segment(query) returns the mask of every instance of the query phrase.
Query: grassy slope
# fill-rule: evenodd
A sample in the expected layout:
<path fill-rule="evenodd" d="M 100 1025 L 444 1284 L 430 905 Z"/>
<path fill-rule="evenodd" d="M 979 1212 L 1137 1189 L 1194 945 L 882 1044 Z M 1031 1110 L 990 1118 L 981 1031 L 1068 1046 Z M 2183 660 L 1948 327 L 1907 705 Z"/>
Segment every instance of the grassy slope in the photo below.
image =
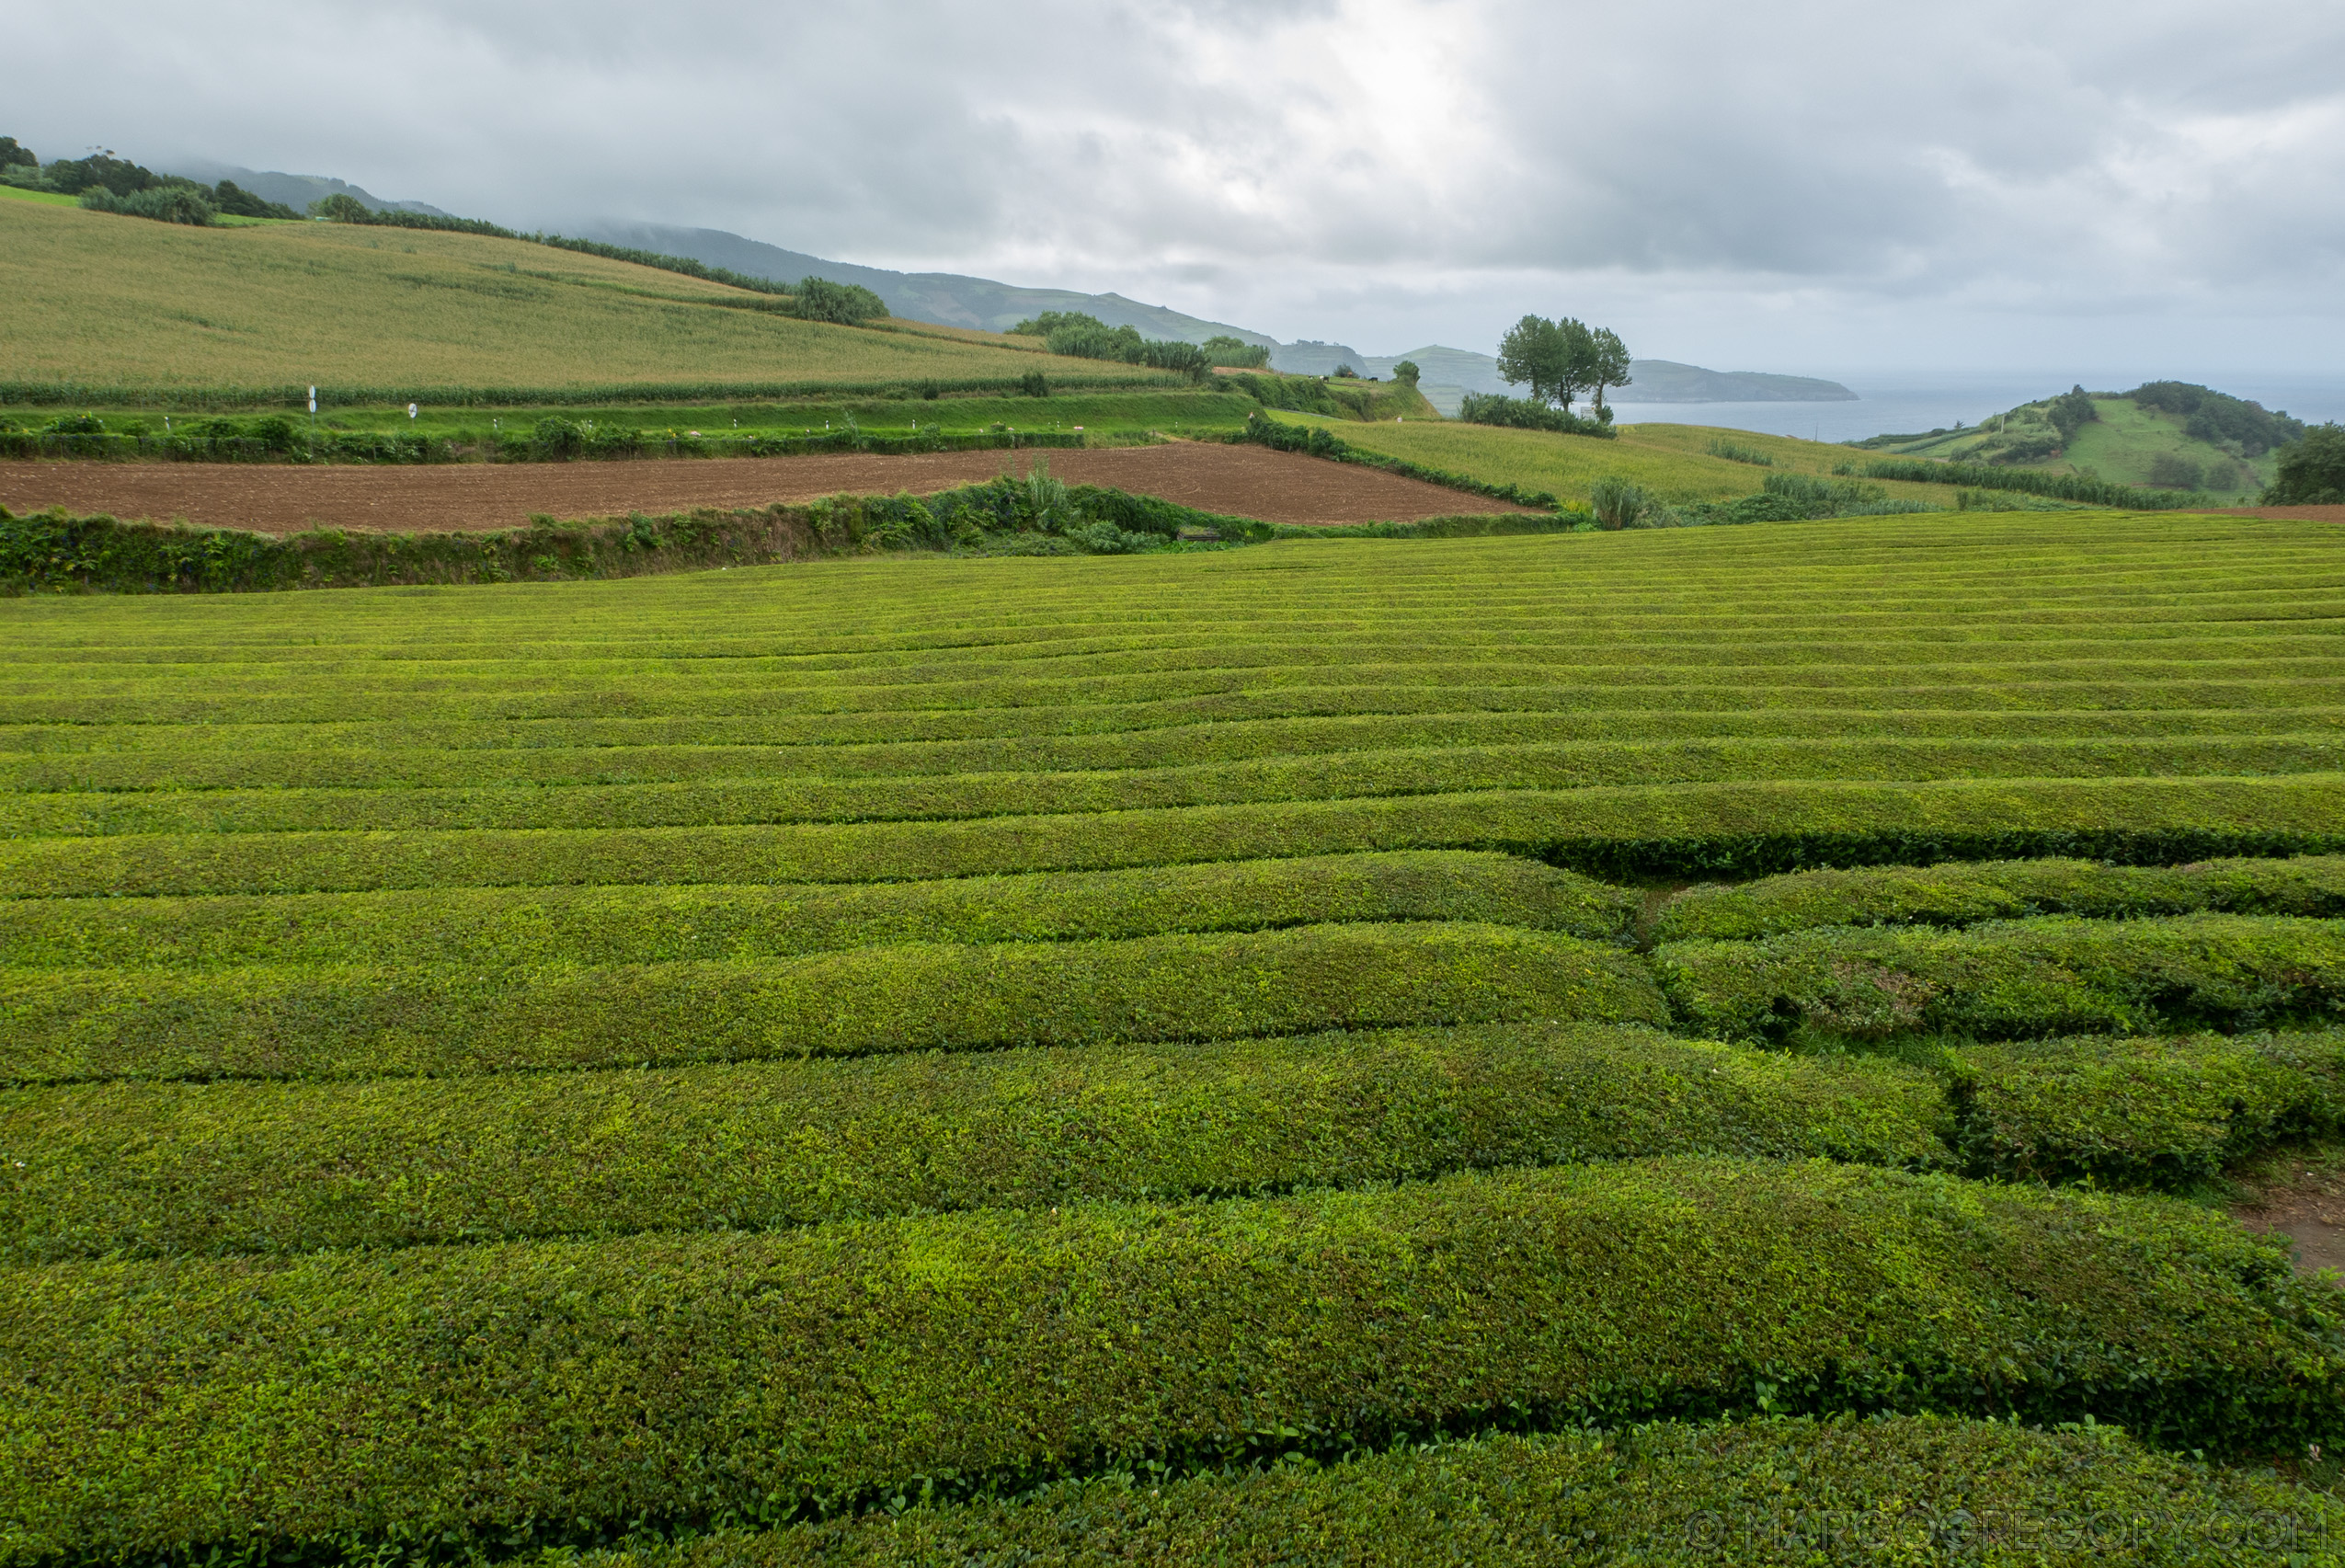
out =
<path fill-rule="evenodd" d="M 1511 483 L 1568 499 L 1586 499 L 1596 480 L 1610 475 L 1641 485 L 1671 504 L 1733 498 L 1758 490 L 1770 472 L 1826 475 L 1853 457 L 1845 446 L 1702 427 L 1651 424 L 1624 427 L 1613 441 L 1453 422 L 1409 421 L 1356 425 L 1280 413 L 1288 422 L 1329 424 L 1349 444 L 1496 484 Z M 1952 505 L 1951 486 L 1893 483 L 1882 486 L 1893 496 Z M 1769 455 L 1774 465 L 1764 467 L 1710 455 L 1708 446 L 1722 441 Z"/>
<path fill-rule="evenodd" d="M 2187 435 L 2183 418 L 2159 410 L 2141 408 L 2126 398 L 2095 398 L 2098 419 L 2081 429 L 2060 458 L 2017 465 L 2055 473 L 2091 472 L 2115 483 L 2151 484 L 2153 460 L 2163 453 L 2182 457 L 2206 470 L 2236 469 L 2246 480 L 2228 487 L 2208 486 L 2216 493 L 2250 494 L 2272 480 L 2277 456 L 2269 452 L 2253 459 L 2234 458 L 2219 447 Z M 1996 420 L 1977 426 L 1918 438 L 1881 448 L 1887 454 L 1961 461 L 1984 459 L 1982 449 L 1997 430 Z M 2042 403 L 2010 410 L 2011 429 L 2050 429 L 2042 419 Z"/>
<path fill-rule="evenodd" d="M 764 303 L 764 297 L 683 276 L 519 242 L 463 235 L 310 223 L 196 229 L 12 200 L 0 204 L 0 282 L 12 301 L 0 383 L 192 391 L 239 387 L 413 388 L 771 385 L 775 383 L 1008 381 L 1037 367 L 1060 383 L 1129 382 L 1148 372 L 1034 354 L 1028 348 L 941 328 L 857 329 L 806 323 L 736 304 Z"/>

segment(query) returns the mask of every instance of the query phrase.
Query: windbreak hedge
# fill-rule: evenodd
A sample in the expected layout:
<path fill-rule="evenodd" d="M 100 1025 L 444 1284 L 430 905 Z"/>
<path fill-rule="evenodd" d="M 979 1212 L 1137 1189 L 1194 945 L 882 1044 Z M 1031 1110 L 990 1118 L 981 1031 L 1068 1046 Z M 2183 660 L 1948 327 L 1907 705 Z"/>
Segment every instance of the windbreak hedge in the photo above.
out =
<path fill-rule="evenodd" d="M 1680 1160 L 1460 1176 L 1385 1191 L 1182 1206 L 988 1211 L 788 1232 L 312 1254 L 295 1259 L 63 1264 L 13 1271 L 0 1308 L 0 1554 L 68 1563 L 266 1549 L 282 1562 L 395 1543 L 430 1556 L 603 1539 L 633 1525 L 784 1523 L 806 1510 L 1081 1475 L 1148 1459 L 1185 1466 L 1282 1450 L 1334 1456 L 1415 1433 L 1756 1412 L 1927 1411 L 2116 1420 L 2162 1444 L 2270 1453 L 2338 1436 L 2345 1350 L 2332 1293 L 2294 1278 L 2283 1252 L 2216 1215 L 2164 1200 L 2032 1192 L 1837 1165 Z"/>
<path fill-rule="evenodd" d="M 1645 1029 L 1502 1025 L 1243 1041 L 915 1054 L 858 1060 L 495 1077 L 463 1087 L 416 1079 L 342 1083 L 109 1084 L 0 1092 L 0 1146 L 29 1157 L 0 1192 L 0 1262 L 43 1262 L 74 1256 L 288 1252 L 659 1230 L 763 1230 L 892 1215 L 1202 1195 L 1255 1194 L 1429 1177 L 1458 1170 L 1686 1153 L 1811 1156 L 1922 1169 L 1947 1164 L 1939 1082 L 1921 1069 L 1869 1058 L 1811 1058 L 1676 1040 Z"/>
<path fill-rule="evenodd" d="M 1960 1146 L 1966 1164 L 1976 1172 L 2022 1179 L 2078 1179 L 2172 1186 L 2209 1178 L 2243 1155 L 2290 1137 L 2333 1132 L 2345 1123 L 2345 1030 L 2302 1033 L 2136 1037 L 2093 1036 L 1950 1049 L 1945 1055 L 1959 1105 Z"/>
<path fill-rule="evenodd" d="M 1664 906 L 1653 928 L 1660 940 L 1748 939 L 1819 927 L 1913 923 L 1949 926 L 2057 913 L 2116 919 L 2210 910 L 2321 917 L 2345 916 L 2345 856 L 2307 856 L 2292 859 L 2220 859 L 2171 867 L 2120 866 L 2067 858 L 1802 872 L 1734 886 L 1698 886 L 1676 894 Z"/>
<path fill-rule="evenodd" d="M 2255 1470 L 2215 1468 L 2149 1450 L 2113 1426 L 2043 1429 L 1930 1415 L 1651 1425 L 1609 1434 L 1513 1435 L 1360 1457 L 1328 1467 L 1289 1465 L 1170 1480 L 1134 1471 L 1048 1487 L 1025 1499 L 909 1508 L 765 1532 L 726 1531 L 680 1545 L 618 1549 L 588 1557 L 588 1568 L 930 1568 L 934 1564 L 1101 1563 L 1287 1568 L 1300 1563 L 1389 1568 L 1468 1562 L 1481 1568 L 1587 1568 L 1630 1562 L 1645 1568 L 1815 1568 L 1818 1563 L 2022 1562 L 2043 1568 L 2104 1568 L 2108 1564 L 2267 1562 L 2328 1568 L 2345 1562 L 2345 1510 L 2332 1495 Z"/>
<path fill-rule="evenodd" d="M 1715 876 L 1813 865 L 2063 854 L 2149 863 L 2345 850 L 2345 783 L 2333 773 L 2253 780 L 2219 778 L 1694 785 L 1504 792 L 938 821 L 661 829 L 211 834 L 0 841 L 0 898 L 289 893 L 461 887 L 909 880 L 1406 850 L 1488 850 L 1529 854 L 1600 877 L 1672 872 Z"/>
<path fill-rule="evenodd" d="M 1272 929 L 1316 923 L 1457 921 L 1556 931 L 1598 940 L 1623 935 L 1636 912 L 1635 893 L 1520 857 L 1474 853 L 1401 853 L 1179 865 L 1113 872 L 970 877 L 920 883 L 436 889 L 384 893 L 96 900 L 82 898 L 0 900 L 0 967 L 214 968 L 238 965 L 362 965 L 481 970 L 532 967 L 551 962 L 599 965 L 761 959 L 876 944 L 1072 941 Z"/>
<path fill-rule="evenodd" d="M 1556 1020 L 1664 1024 L 1667 1004 L 1634 954 L 1559 934 L 1459 922 L 1309 926 L 1243 934 L 1161 936 L 1120 942 L 904 944 L 767 961 L 697 962 L 511 972 L 254 967 L 210 972 L 0 970 L 0 1021 L 10 1042 L 0 1077 L 15 1083 L 100 1079 L 442 1075 L 1102 1042 L 1230 1038 L 1339 1027 Z"/>
<path fill-rule="evenodd" d="M 1954 933 L 1925 928 L 1826 928 L 1750 942 L 1689 941 L 1664 944 L 1654 952 L 1655 967 L 1678 1019 L 1697 1030 L 1731 1038 L 1780 1038 L 1802 1033 L 1870 1041 L 1940 1030 L 1989 1037 L 2022 1037 L 2085 1031 L 2144 1032 L 2197 1026 L 2236 1030 L 2289 1023 L 2345 1022 L 2345 922 L 2282 917 L 2202 914 L 2122 921 L 2053 917 L 1991 922 Z"/>

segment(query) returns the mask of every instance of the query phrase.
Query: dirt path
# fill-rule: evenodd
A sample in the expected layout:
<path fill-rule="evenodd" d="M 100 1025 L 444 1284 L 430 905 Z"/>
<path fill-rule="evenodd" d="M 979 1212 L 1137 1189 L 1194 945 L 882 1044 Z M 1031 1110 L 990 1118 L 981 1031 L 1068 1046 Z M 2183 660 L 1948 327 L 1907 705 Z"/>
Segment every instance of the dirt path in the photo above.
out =
<path fill-rule="evenodd" d="M 392 532 L 490 530 L 522 525 L 533 512 L 573 518 L 799 502 L 838 493 L 931 492 L 1026 469 L 1038 454 L 1066 482 L 1118 487 L 1210 511 L 1287 523 L 1320 524 L 1517 511 L 1527 509 L 1367 468 L 1251 446 L 1180 442 L 1162 446 L 1033 453 L 999 452 L 891 456 L 833 454 L 761 459 L 690 459 L 401 467 L 0 462 L 0 505 L 21 513 L 58 504 L 72 511 L 285 532 L 314 526 Z"/>

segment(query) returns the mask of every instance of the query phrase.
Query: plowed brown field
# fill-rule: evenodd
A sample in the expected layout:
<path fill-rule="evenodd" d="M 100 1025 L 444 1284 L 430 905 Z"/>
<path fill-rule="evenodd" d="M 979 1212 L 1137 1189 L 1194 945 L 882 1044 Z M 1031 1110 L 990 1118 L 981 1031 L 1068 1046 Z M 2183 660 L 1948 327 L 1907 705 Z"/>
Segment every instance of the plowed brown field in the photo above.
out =
<path fill-rule="evenodd" d="M 885 456 L 838 454 L 759 459 L 692 459 L 401 467 L 17 462 L 0 464 L 0 503 L 19 513 L 58 504 L 72 511 L 285 532 L 320 526 L 386 532 L 490 530 L 522 525 L 532 513 L 576 518 L 801 502 L 833 494 L 928 493 L 1014 471 L 1022 475 L 1039 455 L 1059 479 L 1151 495 L 1200 509 L 1287 523 L 1321 524 L 1519 511 L 1528 509 L 1367 468 L 1248 446 L 1182 442 L 1154 447 L 1014 453 L 1001 452 Z"/>

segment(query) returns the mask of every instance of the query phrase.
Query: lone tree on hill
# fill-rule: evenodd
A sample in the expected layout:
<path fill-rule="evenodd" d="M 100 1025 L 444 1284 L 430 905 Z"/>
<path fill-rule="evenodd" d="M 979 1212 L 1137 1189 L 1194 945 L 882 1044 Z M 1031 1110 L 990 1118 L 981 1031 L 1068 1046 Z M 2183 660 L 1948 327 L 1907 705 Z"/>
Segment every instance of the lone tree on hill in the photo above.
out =
<path fill-rule="evenodd" d="M 1566 317 L 1554 321 L 1527 315 L 1502 338 L 1497 364 L 1501 377 L 1512 384 L 1529 383 L 1532 402 L 1559 403 L 1567 413 L 1584 390 L 1596 387 L 1600 407 L 1602 387 L 1628 384 L 1628 353 L 1617 336 L 1607 330 L 1593 330 L 1577 319 Z"/>
<path fill-rule="evenodd" d="M 1392 377 L 1397 382 L 1404 383 L 1413 387 L 1417 384 L 1421 374 L 1420 368 L 1413 361 L 1403 360 L 1397 362 L 1391 369 Z"/>

